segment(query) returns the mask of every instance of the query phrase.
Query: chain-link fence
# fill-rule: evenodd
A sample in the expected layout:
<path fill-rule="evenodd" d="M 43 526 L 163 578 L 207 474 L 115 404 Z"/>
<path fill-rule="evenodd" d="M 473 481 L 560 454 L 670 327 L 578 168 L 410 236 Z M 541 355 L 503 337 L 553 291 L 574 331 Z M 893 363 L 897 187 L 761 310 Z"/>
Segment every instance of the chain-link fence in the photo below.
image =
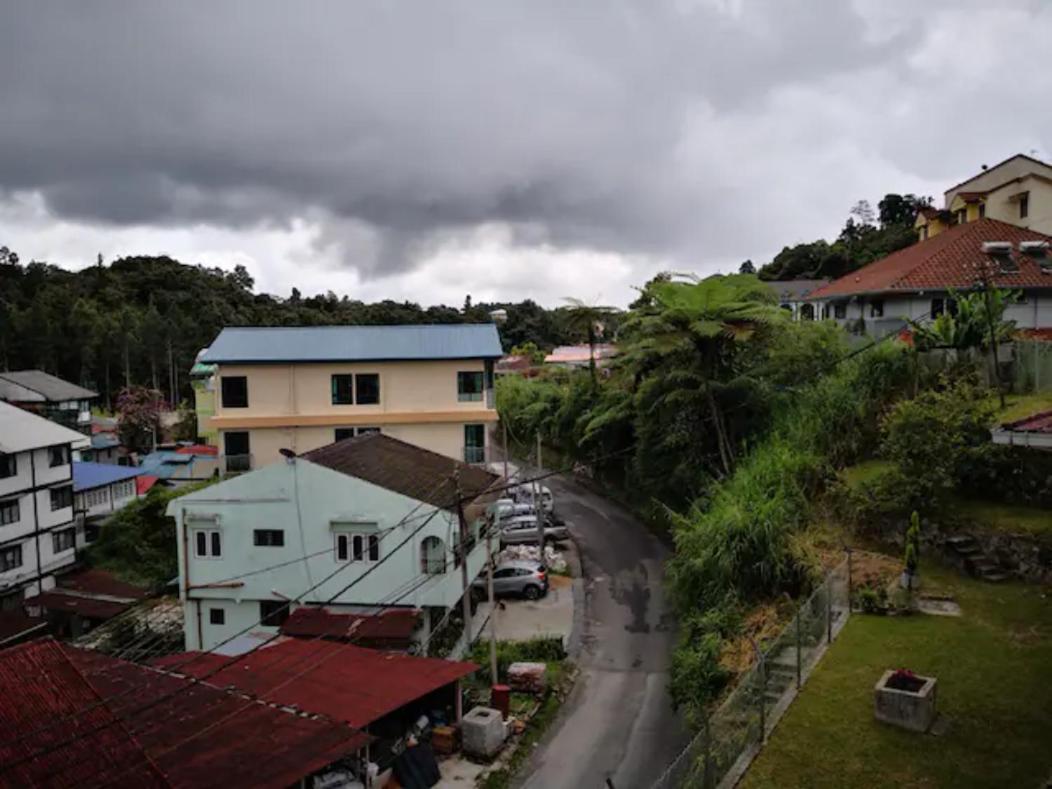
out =
<path fill-rule="evenodd" d="M 1013 391 L 1020 394 L 1048 391 L 1052 391 L 1052 343 L 1035 341 L 1016 341 L 1013 359 Z"/>
<path fill-rule="evenodd" d="M 733 786 L 743 773 L 830 643 L 838 634 L 850 615 L 851 575 L 850 554 L 797 609 L 791 623 L 771 642 L 755 645 L 758 657 L 755 665 L 743 675 L 727 698 L 705 722 L 695 737 L 653 785 L 652 789 L 683 787 L 690 789 L 713 789 Z"/>

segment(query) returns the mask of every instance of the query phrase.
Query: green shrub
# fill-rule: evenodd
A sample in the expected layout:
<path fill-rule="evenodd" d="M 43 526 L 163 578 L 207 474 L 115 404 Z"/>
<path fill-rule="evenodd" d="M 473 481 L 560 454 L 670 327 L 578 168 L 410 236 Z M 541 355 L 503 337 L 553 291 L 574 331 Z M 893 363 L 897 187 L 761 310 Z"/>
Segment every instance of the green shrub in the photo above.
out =
<path fill-rule="evenodd" d="M 498 673 L 502 678 L 506 678 L 508 666 L 516 662 L 532 662 L 555 663 L 566 659 L 566 654 L 561 637 L 541 637 L 519 642 L 497 642 L 497 651 Z M 472 647 L 469 659 L 481 667 L 475 674 L 476 679 L 486 685 L 491 684 L 490 671 L 490 647 L 488 639 L 479 639 Z"/>

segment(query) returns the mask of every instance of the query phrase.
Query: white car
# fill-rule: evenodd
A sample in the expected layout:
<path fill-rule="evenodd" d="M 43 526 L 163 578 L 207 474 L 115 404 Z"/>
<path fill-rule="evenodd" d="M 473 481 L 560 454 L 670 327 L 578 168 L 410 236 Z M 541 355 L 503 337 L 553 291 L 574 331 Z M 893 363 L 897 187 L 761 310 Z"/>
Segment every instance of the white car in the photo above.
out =
<path fill-rule="evenodd" d="M 534 485 L 526 483 L 518 486 L 510 491 L 512 496 L 517 503 L 523 504 L 535 505 L 534 498 Z M 554 500 L 551 490 L 546 486 L 539 486 L 540 492 L 541 505 L 545 513 L 551 513 L 554 508 Z"/>
<path fill-rule="evenodd" d="M 509 498 L 496 500 L 492 506 L 491 511 L 495 519 L 500 520 L 521 515 L 531 515 L 535 513 L 532 503 L 521 503 Z"/>

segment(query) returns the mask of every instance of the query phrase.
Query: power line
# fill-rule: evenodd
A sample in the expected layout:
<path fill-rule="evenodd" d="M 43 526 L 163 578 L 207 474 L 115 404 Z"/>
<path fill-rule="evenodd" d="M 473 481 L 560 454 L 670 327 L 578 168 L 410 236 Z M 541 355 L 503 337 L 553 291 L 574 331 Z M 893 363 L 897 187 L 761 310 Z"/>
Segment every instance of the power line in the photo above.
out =
<path fill-rule="evenodd" d="M 191 678 L 190 683 L 121 716 L 120 721 L 125 721 L 146 711 L 203 682 L 219 672 L 246 658 L 279 637 L 276 633 L 249 650 L 208 672 L 204 676 Z M 330 605 L 339 597 L 362 581 L 394 555 L 420 532 L 432 519 L 447 508 L 436 507 L 422 524 L 417 527 L 389 553 L 368 567 L 365 572 L 334 593 L 323 605 Z M 133 693 L 133 688 L 102 700 L 71 714 L 64 716 L 50 725 L 36 729 L 0 746 L 9 747 L 30 737 L 63 724 L 100 706 Z M 0 768 L 0 775 L 21 764 L 52 752 L 112 726 L 116 719 L 78 735 L 23 757 Z M 481 495 L 497 492 L 560 474 L 563 470 L 553 470 L 516 484 L 497 487 L 489 487 L 474 496 L 463 499 L 459 497 L 448 506 L 454 506 L 477 499 Z M 255 623 L 213 647 L 169 669 L 175 671 L 189 664 L 251 630 L 260 623 Z M 353 563 L 349 561 L 296 598 L 302 598 L 326 583 Z M 425 503 L 419 502 L 408 515 L 391 529 L 396 528 Z M 622 455 L 627 450 L 619 450 L 606 456 Z M 466 542 L 461 547 L 466 562 Z M 291 606 L 293 600 L 289 600 L 285 607 Z M 435 489 L 445 483 L 444 479 Z"/>

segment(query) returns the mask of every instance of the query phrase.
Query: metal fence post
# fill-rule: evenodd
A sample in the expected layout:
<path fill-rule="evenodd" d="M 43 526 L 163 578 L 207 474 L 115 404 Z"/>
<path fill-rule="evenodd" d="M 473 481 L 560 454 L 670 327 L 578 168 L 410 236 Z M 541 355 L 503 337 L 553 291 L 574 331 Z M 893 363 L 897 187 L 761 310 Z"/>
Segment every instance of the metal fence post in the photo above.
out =
<path fill-rule="evenodd" d="M 852 567 L 852 550 L 850 546 L 846 547 L 847 559 L 847 610 L 850 615 L 852 606 L 853 594 Z"/>
<path fill-rule="evenodd" d="M 827 635 L 827 644 L 831 644 L 832 640 L 832 598 L 833 588 L 832 575 L 826 580 L 826 613 Z"/>
<path fill-rule="evenodd" d="M 798 608 L 796 614 L 795 628 L 796 642 L 796 685 L 798 692 L 802 687 L 802 639 L 800 615 L 800 609 Z"/>
<path fill-rule="evenodd" d="M 710 726 L 709 718 L 706 716 L 704 724 L 704 735 L 705 741 L 703 777 L 703 781 L 702 785 L 704 789 L 710 789 L 712 784 L 711 765 L 711 749 Z"/>
<path fill-rule="evenodd" d="M 761 746 L 765 743 L 766 735 L 766 720 L 765 715 L 767 679 L 766 663 L 761 654 L 759 666 L 760 678 L 761 678 L 759 698 L 760 716 L 760 731 L 759 742 Z"/>

